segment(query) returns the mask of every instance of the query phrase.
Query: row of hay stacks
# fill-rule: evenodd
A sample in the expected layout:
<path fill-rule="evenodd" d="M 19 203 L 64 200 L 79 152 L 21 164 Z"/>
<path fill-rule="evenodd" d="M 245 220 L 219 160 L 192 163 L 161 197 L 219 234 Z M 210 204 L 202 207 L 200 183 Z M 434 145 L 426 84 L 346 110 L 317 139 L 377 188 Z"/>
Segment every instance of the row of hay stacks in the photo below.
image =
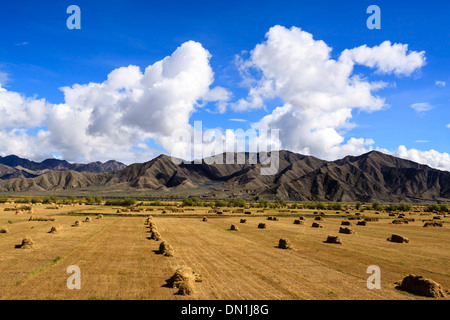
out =
<path fill-rule="evenodd" d="M 55 218 L 51 217 L 34 216 L 30 216 L 29 220 L 27 221 L 55 221 Z"/>
<path fill-rule="evenodd" d="M 156 225 L 154 221 L 152 216 L 150 216 L 146 219 L 145 223 L 149 228 L 150 235 L 149 240 L 161 241 L 159 248 L 158 253 L 168 257 L 172 257 L 176 254 L 173 248 L 168 242 L 163 240 L 160 233 L 159 233 Z"/>
<path fill-rule="evenodd" d="M 15 246 L 15 248 L 24 249 L 32 249 L 36 248 L 36 244 L 30 237 L 26 236 L 23 239 L 21 244 Z M 55 218 L 47 217 L 41 217 L 31 216 L 28 221 L 35 221 L 40 222 L 55 221 Z M 53 225 L 47 233 L 52 234 L 56 234 L 61 232 L 64 228 L 60 225 Z M 71 227 L 77 227 L 81 226 L 83 222 L 88 223 L 93 221 L 90 217 L 86 217 L 84 221 L 79 220 L 74 223 Z M 0 227 L 0 233 L 6 234 L 10 232 L 7 227 L 3 226 L 4 227 Z M 100 214 L 97 218 L 98 219 L 104 218 Z"/>
<path fill-rule="evenodd" d="M 191 295 L 195 293 L 195 283 L 203 281 L 201 275 L 192 270 L 190 267 L 183 266 L 183 267 L 177 269 L 171 278 L 167 281 L 168 287 L 179 289 L 175 294 L 182 295 Z M 145 223 L 149 228 L 150 235 L 149 239 L 157 241 L 161 241 L 157 253 L 167 257 L 172 257 L 176 254 L 173 248 L 167 241 L 162 239 L 160 234 L 154 221 L 152 216 L 148 216 Z"/>

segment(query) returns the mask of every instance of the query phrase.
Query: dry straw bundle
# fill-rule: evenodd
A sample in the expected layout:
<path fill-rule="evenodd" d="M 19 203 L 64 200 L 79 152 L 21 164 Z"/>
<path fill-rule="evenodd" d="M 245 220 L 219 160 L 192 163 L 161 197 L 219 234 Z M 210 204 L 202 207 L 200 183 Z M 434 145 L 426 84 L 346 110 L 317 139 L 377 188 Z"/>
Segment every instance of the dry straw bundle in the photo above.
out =
<path fill-rule="evenodd" d="M 174 256 L 174 250 L 172 246 L 168 243 L 166 241 L 162 241 L 159 248 L 159 253 L 164 255 L 165 256 L 171 257 Z"/>
<path fill-rule="evenodd" d="M 27 237 L 23 238 L 23 239 L 21 244 L 16 246 L 16 248 L 25 249 L 32 249 L 36 247 L 35 243 L 31 238 Z"/>
<path fill-rule="evenodd" d="M 239 231 L 239 228 L 235 225 L 231 225 L 230 230 L 235 231 Z"/>
<path fill-rule="evenodd" d="M 339 233 L 346 234 L 355 234 L 356 232 L 351 229 L 352 228 L 344 227 L 340 227 L 339 232 Z"/>
<path fill-rule="evenodd" d="M 82 221 L 78 220 L 71 226 L 74 227 L 80 227 L 82 225 Z"/>
<path fill-rule="evenodd" d="M 425 222 L 424 226 L 422 227 L 443 227 L 443 223 L 441 222 Z"/>
<path fill-rule="evenodd" d="M 202 280 L 201 275 L 195 272 L 189 267 L 184 267 L 177 269 L 173 276 L 167 281 L 170 287 L 174 288 L 178 288 L 178 292 L 175 294 L 184 295 L 190 295 L 194 293 L 195 282 L 201 282 Z"/>
<path fill-rule="evenodd" d="M 9 233 L 9 231 L 7 227 L 6 226 L 2 226 L 1 228 L 0 226 L 0 233 L 7 234 L 5 233 Z"/>
<path fill-rule="evenodd" d="M 417 295 L 428 297 L 438 298 L 441 297 L 445 297 L 445 293 L 440 284 L 439 284 L 433 280 L 425 278 L 421 276 L 412 275 L 408 275 L 403 279 L 401 284 L 397 288 L 404 291 Z"/>
<path fill-rule="evenodd" d="M 409 243 L 409 239 L 403 236 L 395 234 L 392 234 L 391 237 L 387 238 L 387 241 L 399 243 Z"/>
<path fill-rule="evenodd" d="M 160 241 L 161 237 L 160 233 L 157 231 L 153 231 L 151 234 L 150 238 L 151 240 Z"/>
<path fill-rule="evenodd" d="M 268 226 L 264 223 L 259 223 L 258 226 L 259 229 L 266 229 L 267 227 Z"/>
<path fill-rule="evenodd" d="M 283 238 L 279 240 L 278 248 L 283 249 L 293 249 L 293 246 L 289 240 L 285 238 Z"/>
<path fill-rule="evenodd" d="M 341 239 L 340 240 L 339 236 L 331 236 L 329 235 L 326 240 L 325 243 L 338 244 L 342 244 Z"/>
<path fill-rule="evenodd" d="M 56 226 L 52 226 L 51 230 L 47 233 L 54 234 L 61 232 L 63 229 L 64 228 L 60 225 Z"/>
<path fill-rule="evenodd" d="M 55 221 L 55 218 L 47 217 L 43 217 L 31 216 L 29 219 L 29 221 Z"/>

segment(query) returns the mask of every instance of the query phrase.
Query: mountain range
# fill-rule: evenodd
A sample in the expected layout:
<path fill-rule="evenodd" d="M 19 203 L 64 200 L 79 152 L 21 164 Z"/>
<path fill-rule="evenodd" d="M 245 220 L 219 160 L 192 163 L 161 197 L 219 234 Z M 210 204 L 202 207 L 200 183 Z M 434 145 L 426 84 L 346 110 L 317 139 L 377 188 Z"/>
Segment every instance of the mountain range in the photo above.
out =
<path fill-rule="evenodd" d="M 138 193 L 146 192 L 170 195 L 177 194 L 196 194 L 208 199 L 242 198 L 250 200 L 264 199 L 271 200 L 276 199 L 298 201 L 352 201 L 411 202 L 450 202 L 450 172 L 439 170 L 420 164 L 375 151 L 358 156 L 350 156 L 334 161 L 328 161 L 287 151 L 279 151 L 279 172 L 271 176 L 260 175 L 261 164 L 249 164 L 249 157 L 256 154 L 245 154 L 245 164 L 209 164 L 208 158 L 197 164 L 193 162 L 175 164 L 170 156 L 162 155 L 148 162 L 126 166 L 117 162 L 97 163 L 85 165 L 72 165 L 62 160 L 48 160 L 38 164 L 31 162 L 21 161 L 19 165 L 11 159 L 0 158 L 0 175 L 5 180 L 0 182 L 0 192 L 34 192 L 70 190 L 75 193 L 81 189 L 86 190 L 93 188 L 99 192 L 103 190 L 125 190 Z M 24 172 L 40 172 L 45 172 L 35 177 L 27 177 Z M 22 170 L 22 177 L 14 177 L 12 170 Z M 236 160 L 239 154 L 234 154 Z"/>
<path fill-rule="evenodd" d="M 50 171 L 68 171 L 87 172 L 102 173 L 115 171 L 123 169 L 127 166 L 120 162 L 113 160 L 104 163 L 98 162 L 94 162 L 86 164 L 73 164 L 64 160 L 54 159 L 47 159 L 40 163 L 21 158 L 15 155 L 11 155 L 4 157 L 0 157 L 0 180 L 5 180 L 17 178 L 34 178 Z"/>

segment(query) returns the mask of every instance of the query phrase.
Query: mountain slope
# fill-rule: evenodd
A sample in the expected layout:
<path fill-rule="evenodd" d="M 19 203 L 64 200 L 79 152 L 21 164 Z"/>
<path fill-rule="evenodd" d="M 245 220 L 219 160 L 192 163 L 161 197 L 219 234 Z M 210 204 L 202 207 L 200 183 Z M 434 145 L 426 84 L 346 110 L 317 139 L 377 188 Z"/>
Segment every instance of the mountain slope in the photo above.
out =
<path fill-rule="evenodd" d="M 450 172 L 437 170 L 414 162 L 398 158 L 378 152 L 372 152 L 356 157 L 349 156 L 336 161 L 326 161 L 310 156 L 301 155 L 286 151 L 279 151 L 279 169 L 277 174 L 270 176 L 261 176 L 260 171 L 262 165 L 249 161 L 254 154 L 234 154 L 227 165 L 225 154 L 217 156 L 224 164 L 213 163 L 211 158 L 207 158 L 200 164 L 189 162 L 176 165 L 169 156 L 162 155 L 144 164 L 134 164 L 118 171 L 100 174 L 71 171 L 52 171 L 35 178 L 22 177 L 5 181 L 0 183 L 0 192 L 35 191 L 49 190 L 53 191 L 91 187 L 102 188 L 112 190 L 116 187 L 121 186 L 136 190 L 147 190 L 170 191 L 187 189 L 206 190 L 204 194 L 208 197 L 215 197 L 218 187 L 224 196 L 233 197 L 277 199 L 303 201 L 388 201 L 392 202 L 441 201 L 450 199 Z M 8 167 L 0 167 L 0 173 L 13 174 Z M 240 157 L 245 160 L 238 163 Z"/>
<path fill-rule="evenodd" d="M 0 179 L 4 180 L 14 178 L 24 177 L 25 178 L 35 177 L 50 171 L 71 171 L 100 173 L 111 172 L 124 169 L 126 165 L 122 163 L 112 160 L 105 163 L 97 162 L 86 164 L 72 164 L 64 160 L 54 159 L 47 159 L 40 163 L 21 158 L 14 155 L 4 157 L 0 157 L 0 165 L 8 167 L 9 169 L 3 169 L 0 166 Z M 11 171 L 8 173 L 5 171 Z"/>

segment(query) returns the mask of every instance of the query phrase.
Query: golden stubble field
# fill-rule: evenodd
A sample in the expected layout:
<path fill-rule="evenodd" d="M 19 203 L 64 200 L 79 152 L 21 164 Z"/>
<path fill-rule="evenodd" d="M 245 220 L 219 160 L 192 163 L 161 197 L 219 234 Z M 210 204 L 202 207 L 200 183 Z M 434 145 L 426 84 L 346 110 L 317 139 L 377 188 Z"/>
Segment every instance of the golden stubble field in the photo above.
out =
<path fill-rule="evenodd" d="M 268 221 L 266 212 L 262 214 L 252 210 L 252 215 L 227 213 L 219 216 L 202 209 L 175 214 L 162 214 L 160 210 L 123 215 L 116 214 L 117 208 L 69 206 L 52 211 L 44 206 L 34 206 L 35 216 L 53 217 L 56 221 L 28 221 L 30 215 L 26 213 L 17 215 L 12 211 L 3 211 L 8 205 L 1 205 L 0 210 L 0 226 L 8 227 L 9 233 L 0 234 L 0 299 L 52 299 L 75 300 L 95 299 L 146 300 L 198 299 L 203 300 L 249 300 L 346 299 L 369 300 L 430 299 L 395 290 L 395 283 L 410 273 L 436 280 L 446 290 L 450 289 L 450 242 L 449 217 L 443 217 L 444 227 L 424 228 L 421 220 L 433 217 L 414 214 L 416 221 L 400 225 L 391 224 L 393 218 L 384 213 L 377 215 L 379 222 L 368 222 L 366 226 L 357 226 L 354 220 L 351 227 L 357 234 L 338 234 L 339 228 L 344 218 L 334 212 L 323 211 L 327 214 L 321 222 L 324 228 L 311 228 L 315 216 L 311 210 L 297 210 L 293 213 L 279 215 L 279 221 Z M 187 266 L 202 275 L 203 281 L 195 284 L 195 294 L 188 296 L 176 295 L 177 290 L 166 286 L 166 282 L 178 267 Z M 168 241 L 175 250 L 175 257 L 167 257 L 157 253 L 160 241 L 150 240 L 145 220 L 150 213 L 163 239 Z M 367 269 L 371 264 L 381 268 L 381 289 L 369 290 L 366 285 Z M 81 290 L 68 290 L 66 283 L 69 276 L 65 270 L 72 265 L 79 266 L 81 271 Z M 36 244 L 34 249 L 15 249 L 25 236 L 31 237 Z M 393 243 L 386 240 L 391 234 L 401 234 L 409 239 L 410 243 Z M 279 238 L 288 238 L 294 247 L 292 251 L 277 248 Z M 328 235 L 340 235 L 342 245 L 324 243 Z M 92 222 L 83 222 L 80 227 L 71 227 L 76 220 L 85 220 L 88 215 Z M 297 225 L 292 222 L 300 216 L 305 216 L 305 225 Z M 48 233 L 57 224 L 64 228 L 56 234 Z M 258 223 L 266 223 L 267 229 L 257 229 Z M 239 231 L 228 230 L 233 223 L 239 227 Z M 239 223 L 242 218 L 248 219 L 246 224 Z M 208 222 L 201 221 L 208 214 Z M 101 212 L 103 219 L 96 219 Z M 374 216 L 372 211 L 365 216 Z"/>

